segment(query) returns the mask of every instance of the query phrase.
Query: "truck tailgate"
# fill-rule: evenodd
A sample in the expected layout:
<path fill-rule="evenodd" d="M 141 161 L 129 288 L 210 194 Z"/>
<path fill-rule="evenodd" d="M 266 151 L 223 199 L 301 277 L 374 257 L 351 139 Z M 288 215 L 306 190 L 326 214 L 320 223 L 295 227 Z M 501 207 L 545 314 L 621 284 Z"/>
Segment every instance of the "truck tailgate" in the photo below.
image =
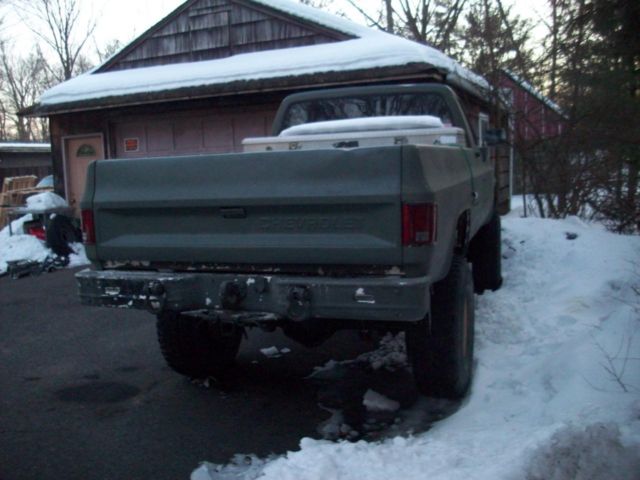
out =
<path fill-rule="evenodd" d="M 86 192 L 83 205 L 94 209 L 97 241 L 95 252 L 99 260 L 222 264 L 399 265 L 402 259 L 401 236 L 401 146 L 367 149 L 300 151 L 98 161 L 94 166 L 94 184 Z"/>

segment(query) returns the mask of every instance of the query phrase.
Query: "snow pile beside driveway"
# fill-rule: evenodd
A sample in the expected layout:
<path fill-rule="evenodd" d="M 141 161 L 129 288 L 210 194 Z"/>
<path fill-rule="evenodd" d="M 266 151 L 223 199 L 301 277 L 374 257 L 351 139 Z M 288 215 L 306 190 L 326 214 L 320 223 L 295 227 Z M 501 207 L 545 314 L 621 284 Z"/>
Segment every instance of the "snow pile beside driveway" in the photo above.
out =
<path fill-rule="evenodd" d="M 191 475 L 196 480 L 241 479 L 303 480 L 307 479 L 374 480 L 392 479 L 564 480 L 613 478 L 620 480 L 640 479 L 640 297 L 634 290 L 640 283 L 640 238 L 610 234 L 599 226 L 587 225 L 577 219 L 558 220 L 522 219 L 513 214 L 503 220 L 504 286 L 500 291 L 477 297 L 476 336 L 476 370 L 471 395 L 455 414 L 435 424 L 429 431 L 415 436 L 397 437 L 377 443 L 301 439 L 299 450 L 268 461 L 255 461 L 250 469 L 238 470 L 237 464 L 224 467 L 204 464 Z"/>
<path fill-rule="evenodd" d="M 52 251 L 46 247 L 44 243 L 35 237 L 30 235 L 24 234 L 23 224 L 33 219 L 29 213 L 11 223 L 13 235 L 9 236 L 9 227 L 7 226 L 0 231 L 0 276 L 7 272 L 8 262 L 22 260 L 36 261 L 40 262 L 45 260 L 49 255 L 53 255 Z M 72 248 L 76 253 L 69 256 L 70 263 L 67 267 L 74 267 L 88 264 L 89 262 L 85 253 L 84 246 L 80 243 L 72 244 Z M 42 200 L 49 201 L 52 199 L 48 197 Z"/>
<path fill-rule="evenodd" d="M 52 192 L 44 192 L 39 194 L 33 195 L 26 199 L 27 208 L 34 210 L 44 210 L 52 208 L 69 207 L 65 199 Z"/>

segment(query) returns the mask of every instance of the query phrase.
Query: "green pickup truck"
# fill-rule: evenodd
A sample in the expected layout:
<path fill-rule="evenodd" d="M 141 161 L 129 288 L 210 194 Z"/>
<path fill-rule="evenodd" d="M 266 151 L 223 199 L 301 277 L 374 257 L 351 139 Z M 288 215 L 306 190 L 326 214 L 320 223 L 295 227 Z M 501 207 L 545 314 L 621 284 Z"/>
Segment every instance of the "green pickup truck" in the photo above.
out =
<path fill-rule="evenodd" d="M 340 328 L 405 332 L 408 357 L 419 390 L 426 395 L 452 398 L 464 396 L 471 382 L 474 334 L 474 294 L 501 287 L 500 220 L 495 207 L 495 170 L 486 142 L 479 146 L 455 93 L 443 84 L 424 84 L 344 88 L 295 94 L 284 100 L 275 119 L 272 137 L 245 139 L 243 153 L 162 158 L 103 160 L 91 164 L 81 205 L 84 241 L 93 268 L 77 273 L 80 299 L 86 305 L 147 309 L 157 316 L 158 343 L 167 362 L 176 372 L 199 379 L 231 369 L 245 329 L 256 327 L 270 331 L 281 327 L 286 335 L 310 347 L 319 344 Z"/>

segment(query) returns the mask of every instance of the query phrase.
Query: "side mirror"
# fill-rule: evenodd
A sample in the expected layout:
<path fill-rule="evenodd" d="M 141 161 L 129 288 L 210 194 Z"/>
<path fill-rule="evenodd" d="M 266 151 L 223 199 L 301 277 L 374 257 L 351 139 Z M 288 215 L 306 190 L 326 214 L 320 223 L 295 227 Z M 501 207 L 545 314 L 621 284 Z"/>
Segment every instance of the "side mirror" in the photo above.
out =
<path fill-rule="evenodd" d="M 487 129 L 484 134 L 484 139 L 485 145 L 490 146 L 495 146 L 503 144 L 507 144 L 507 133 L 505 129 L 499 128 L 497 129 Z"/>

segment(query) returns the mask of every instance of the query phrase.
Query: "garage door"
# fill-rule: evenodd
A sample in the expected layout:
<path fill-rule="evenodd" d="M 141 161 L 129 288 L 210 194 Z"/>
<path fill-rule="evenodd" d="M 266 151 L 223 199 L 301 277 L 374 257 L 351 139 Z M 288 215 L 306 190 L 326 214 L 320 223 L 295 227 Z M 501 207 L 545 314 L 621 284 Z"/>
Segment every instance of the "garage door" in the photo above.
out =
<path fill-rule="evenodd" d="M 242 151 L 241 143 L 244 138 L 270 135 L 271 127 L 277 108 L 272 109 L 249 112 L 229 112 L 213 115 L 182 115 L 160 117 L 156 116 L 118 123 L 114 124 L 115 152 L 118 158 L 152 157 L 209 153 L 225 153 Z"/>

